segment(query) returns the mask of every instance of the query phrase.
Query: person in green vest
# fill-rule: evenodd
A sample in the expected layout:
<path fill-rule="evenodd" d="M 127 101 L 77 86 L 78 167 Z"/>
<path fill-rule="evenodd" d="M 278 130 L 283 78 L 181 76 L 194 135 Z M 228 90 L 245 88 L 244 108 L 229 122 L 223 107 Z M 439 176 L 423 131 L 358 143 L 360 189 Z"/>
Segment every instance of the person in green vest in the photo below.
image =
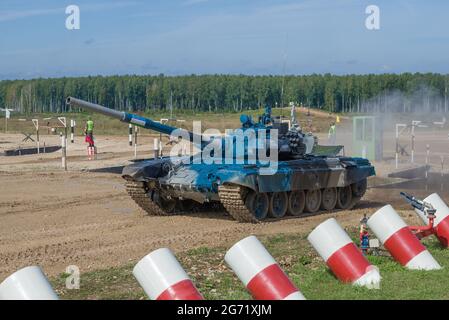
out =
<path fill-rule="evenodd" d="M 336 126 L 334 122 L 332 122 L 329 129 L 328 136 L 329 144 L 331 145 L 335 145 L 336 143 Z"/>
<path fill-rule="evenodd" d="M 94 147 L 94 139 L 93 135 L 94 123 L 90 116 L 89 115 L 85 128 L 85 136 L 86 136 L 85 140 L 88 144 L 89 142 L 89 147 Z"/>

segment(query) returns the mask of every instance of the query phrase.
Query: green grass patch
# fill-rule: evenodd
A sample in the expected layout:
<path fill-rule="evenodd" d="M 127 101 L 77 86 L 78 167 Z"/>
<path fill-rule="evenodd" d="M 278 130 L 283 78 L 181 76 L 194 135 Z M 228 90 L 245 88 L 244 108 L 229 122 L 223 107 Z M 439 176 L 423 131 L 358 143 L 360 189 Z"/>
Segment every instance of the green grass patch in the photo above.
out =
<path fill-rule="evenodd" d="M 449 263 L 449 250 L 440 248 L 437 240 L 433 238 L 426 239 L 425 244 L 436 259 L 444 268 L 437 271 L 411 271 L 404 268 L 394 261 L 388 255 L 376 256 L 368 256 L 369 261 L 378 267 L 381 273 L 382 281 L 379 289 L 368 289 L 341 283 L 337 280 L 314 250 L 309 245 L 304 234 L 298 234 L 288 235 L 283 234 L 269 237 L 263 236 L 259 238 L 278 262 L 283 269 L 308 299 L 449 299 L 449 271 L 447 267 Z M 251 297 L 242 284 L 224 262 L 225 247 L 212 248 L 200 247 L 186 252 L 177 254 L 178 259 L 206 299 L 250 299 Z M 60 295 L 64 299 L 143 299 L 147 298 L 132 274 L 133 263 L 122 267 L 82 273 L 81 278 L 81 288 L 77 290 L 69 290 L 65 288 L 65 275 L 50 279 Z M 348 230 L 352 238 L 357 239 L 357 228 Z"/>

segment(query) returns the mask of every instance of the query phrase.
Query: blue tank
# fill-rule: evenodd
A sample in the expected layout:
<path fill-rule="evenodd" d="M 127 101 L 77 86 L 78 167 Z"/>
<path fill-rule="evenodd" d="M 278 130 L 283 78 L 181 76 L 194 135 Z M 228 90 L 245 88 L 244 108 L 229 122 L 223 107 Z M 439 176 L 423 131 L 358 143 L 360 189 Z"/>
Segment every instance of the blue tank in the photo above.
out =
<path fill-rule="evenodd" d="M 316 138 L 312 135 L 303 133 L 300 127 L 295 124 L 290 128 L 278 118 L 271 116 L 271 107 L 266 107 L 265 113 L 256 120 L 247 115 L 240 116 L 241 128 L 226 136 L 206 141 L 200 135 L 156 122 L 140 116 L 111 109 L 75 98 L 69 97 L 66 102 L 73 106 L 101 113 L 138 126 L 165 134 L 181 135 L 196 145 L 202 151 L 193 156 L 156 158 L 137 162 L 125 167 L 122 173 L 128 193 L 135 202 L 150 215 L 168 215 L 193 212 L 205 208 L 223 208 L 236 220 L 242 222 L 256 222 L 269 218 L 279 219 L 287 215 L 294 216 L 303 216 L 338 210 L 351 209 L 362 198 L 366 191 L 368 177 L 375 175 L 375 169 L 367 159 L 354 157 L 338 156 L 341 146 L 333 147 L 318 146 Z M 254 157 L 253 139 L 259 141 L 273 141 L 275 136 L 276 142 L 266 155 L 277 155 L 276 161 L 265 162 L 258 153 Z M 211 144 L 217 142 L 224 147 L 216 154 L 216 148 L 209 154 L 212 159 L 222 158 L 221 162 L 204 163 L 198 155 L 210 149 Z M 243 133 L 245 137 L 244 143 L 236 143 Z"/>

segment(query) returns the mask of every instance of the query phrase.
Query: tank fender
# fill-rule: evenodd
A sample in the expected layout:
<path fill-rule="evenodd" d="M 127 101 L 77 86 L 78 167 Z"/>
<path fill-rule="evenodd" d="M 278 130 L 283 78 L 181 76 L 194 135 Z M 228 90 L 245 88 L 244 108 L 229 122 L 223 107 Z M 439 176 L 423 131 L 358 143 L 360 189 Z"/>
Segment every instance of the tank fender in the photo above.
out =
<path fill-rule="evenodd" d="M 168 157 L 139 161 L 124 167 L 122 173 L 122 177 L 130 177 L 136 181 L 147 181 L 156 178 L 164 177 L 175 167 L 181 162 L 181 158 L 177 159 L 173 161 Z"/>
<path fill-rule="evenodd" d="M 219 180 L 219 185 L 230 184 L 239 185 L 253 190 L 257 192 L 259 191 L 258 185 L 257 178 L 256 174 L 243 174 L 242 172 L 234 171 L 221 171 L 216 173 L 216 176 Z"/>

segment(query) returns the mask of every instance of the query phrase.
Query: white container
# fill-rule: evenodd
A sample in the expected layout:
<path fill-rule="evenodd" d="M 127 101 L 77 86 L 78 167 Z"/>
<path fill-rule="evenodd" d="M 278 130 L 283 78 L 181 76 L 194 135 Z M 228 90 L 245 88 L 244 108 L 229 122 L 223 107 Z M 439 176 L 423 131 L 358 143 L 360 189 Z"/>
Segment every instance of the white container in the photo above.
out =
<path fill-rule="evenodd" d="M 19 270 L 8 277 L 0 285 L 0 300 L 57 300 L 59 299 L 40 267 L 36 266 L 30 266 Z"/>
<path fill-rule="evenodd" d="M 319 225 L 310 233 L 307 239 L 326 263 L 338 279 L 343 282 L 348 282 L 356 285 L 365 286 L 368 288 L 377 288 L 381 280 L 381 277 L 377 269 L 370 264 L 357 247 L 345 231 L 334 218 L 330 218 Z"/>
<path fill-rule="evenodd" d="M 262 300 L 304 300 L 304 297 L 290 280 L 259 240 L 254 236 L 250 236 L 239 241 L 228 250 L 225 256 L 226 262 L 236 274 L 255 299 Z"/>
<path fill-rule="evenodd" d="M 372 231 L 379 239 L 397 262 L 409 269 L 433 270 L 442 268 L 439 264 L 411 231 L 401 217 L 397 213 L 391 205 L 386 205 L 380 209 L 368 219 L 367 224 Z"/>
<path fill-rule="evenodd" d="M 203 298 L 194 285 L 172 252 L 167 248 L 162 248 L 154 251 L 142 258 L 136 265 L 133 270 L 133 274 L 148 296 L 153 300 L 202 300 Z"/>

